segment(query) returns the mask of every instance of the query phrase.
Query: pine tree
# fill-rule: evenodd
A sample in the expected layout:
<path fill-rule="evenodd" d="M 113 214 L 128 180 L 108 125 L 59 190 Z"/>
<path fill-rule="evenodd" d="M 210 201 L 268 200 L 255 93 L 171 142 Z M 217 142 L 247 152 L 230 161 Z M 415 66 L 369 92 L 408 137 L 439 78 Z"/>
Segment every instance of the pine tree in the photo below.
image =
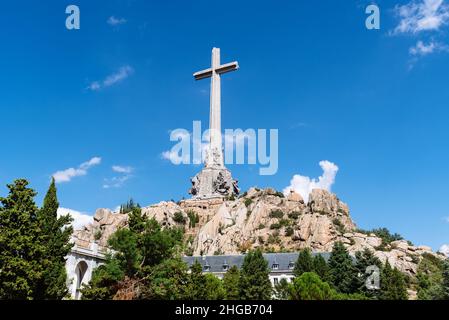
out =
<path fill-rule="evenodd" d="M 205 300 L 223 300 L 225 297 L 225 291 L 223 285 L 223 281 L 214 275 L 209 273 L 205 275 L 205 289 L 206 293 Z"/>
<path fill-rule="evenodd" d="M 205 277 L 202 272 L 202 265 L 196 259 L 195 262 L 191 267 L 190 279 L 189 286 L 188 294 L 190 299 L 195 300 L 205 300 L 207 295 L 206 288 L 206 281 Z"/>
<path fill-rule="evenodd" d="M 23 179 L 19 179 L 12 184 L 7 185 L 10 194 L 5 198 L 0 198 L 1 205 L 0 208 L 0 299 L 10 300 L 11 299 L 26 299 L 30 300 L 34 298 L 34 291 L 39 280 L 42 276 L 44 270 L 41 261 L 41 257 L 45 251 L 39 240 L 40 231 L 37 216 L 38 209 L 33 199 L 37 192 L 27 187 L 29 182 Z"/>
<path fill-rule="evenodd" d="M 408 296 L 406 288 L 406 283 L 404 277 L 400 271 L 395 268 L 392 268 L 388 261 L 387 261 L 382 271 L 381 276 L 381 283 L 380 300 L 407 300 Z"/>
<path fill-rule="evenodd" d="M 417 282 L 417 296 L 419 300 L 442 300 L 444 295 L 443 290 L 443 283 L 444 261 L 437 257 L 426 253 L 422 255 L 422 258 L 418 265 L 416 278 Z"/>
<path fill-rule="evenodd" d="M 241 299 L 248 300 L 266 300 L 271 299 L 273 290 L 269 278 L 268 262 L 264 258 L 261 251 L 258 249 L 254 251 L 249 251 L 246 255 L 242 266 L 239 284 L 240 294 Z"/>
<path fill-rule="evenodd" d="M 66 282 L 67 278 L 65 266 L 65 258 L 72 248 L 72 244 L 70 244 L 70 238 L 73 231 L 70 223 L 74 220 L 68 215 L 62 216 L 58 218 L 57 211 L 59 207 L 56 186 L 53 178 L 44 200 L 43 207 L 38 213 L 38 220 L 41 232 L 39 237 L 40 241 L 45 248 L 45 252 L 42 258 L 41 262 L 44 269 L 43 277 L 39 282 L 36 289 L 35 296 L 38 299 L 59 300 L 67 296 L 68 290 Z"/>
<path fill-rule="evenodd" d="M 240 273 L 239 269 L 235 266 L 232 266 L 226 273 L 223 278 L 223 284 L 225 292 L 225 298 L 228 300 L 238 300 L 239 298 L 239 281 Z"/>
<path fill-rule="evenodd" d="M 322 255 L 318 254 L 313 258 L 313 270 L 321 279 L 323 281 L 327 282 L 329 279 L 329 267 L 326 261 Z"/>
<path fill-rule="evenodd" d="M 332 284 L 339 292 L 344 293 L 353 293 L 355 288 L 356 280 L 356 271 L 353 265 L 352 260 L 348 252 L 342 242 L 336 242 L 333 247 L 331 255 L 328 262 L 330 270 L 330 280 Z"/>
<path fill-rule="evenodd" d="M 357 292 L 362 293 L 370 297 L 375 298 L 378 294 L 378 290 L 368 289 L 366 285 L 367 278 L 372 274 L 367 272 L 367 268 L 373 266 L 377 267 L 380 272 L 382 267 L 382 263 L 378 258 L 374 256 L 373 252 L 366 248 L 362 251 L 356 252 L 356 260 L 355 269 L 357 273 L 356 284 L 356 288 Z"/>
<path fill-rule="evenodd" d="M 135 233 L 142 233 L 145 228 L 146 223 L 148 219 L 144 216 L 140 207 L 134 207 L 136 208 L 132 208 L 130 212 L 128 212 L 129 219 L 128 226 L 129 224 L 129 229 Z"/>
<path fill-rule="evenodd" d="M 300 251 L 297 259 L 295 264 L 293 272 L 296 277 L 298 277 L 304 273 L 307 272 L 312 272 L 314 268 L 313 259 L 311 252 L 309 248 Z"/>

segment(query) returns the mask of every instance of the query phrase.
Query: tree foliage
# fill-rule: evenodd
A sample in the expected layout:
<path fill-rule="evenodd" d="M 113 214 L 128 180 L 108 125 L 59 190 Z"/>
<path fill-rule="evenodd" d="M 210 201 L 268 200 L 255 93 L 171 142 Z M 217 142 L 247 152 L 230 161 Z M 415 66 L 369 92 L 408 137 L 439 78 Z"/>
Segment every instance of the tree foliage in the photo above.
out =
<path fill-rule="evenodd" d="M 303 273 L 308 272 L 312 272 L 314 269 L 313 257 L 309 248 L 305 248 L 307 249 L 304 249 L 299 252 L 297 260 L 296 260 L 293 272 L 296 277 L 300 277 Z"/>
<path fill-rule="evenodd" d="M 290 299 L 291 293 L 291 287 L 288 281 L 284 278 L 283 278 L 278 282 L 280 283 L 275 284 L 274 289 L 274 294 L 276 299 L 281 300 L 286 300 Z"/>
<path fill-rule="evenodd" d="M 438 258 L 432 255 L 428 254 L 424 254 L 418 266 L 416 279 L 418 284 L 418 290 L 417 295 L 420 300 L 439 300 L 444 298 L 443 287 L 443 280 L 444 262 Z"/>
<path fill-rule="evenodd" d="M 10 194 L 5 198 L 0 198 L 1 205 L 0 214 L 0 299 L 33 299 L 37 283 L 42 277 L 43 269 L 40 258 L 44 252 L 44 248 L 39 240 L 40 231 L 37 216 L 38 209 L 33 200 L 37 192 L 27 187 L 28 183 L 25 179 L 20 179 L 11 184 L 7 185 Z"/>
<path fill-rule="evenodd" d="M 333 300 L 335 293 L 332 289 L 328 283 L 322 281 L 318 275 L 313 272 L 305 272 L 300 276 L 294 279 L 290 291 L 290 300 Z"/>
<path fill-rule="evenodd" d="M 355 292 L 356 276 L 356 271 L 352 259 L 349 254 L 342 242 L 336 242 L 333 247 L 328 263 L 329 265 L 329 273 L 330 281 L 335 289 L 340 292 L 349 294 Z"/>
<path fill-rule="evenodd" d="M 246 255 L 242 265 L 239 282 L 240 298 L 246 300 L 267 300 L 271 298 L 272 294 L 272 287 L 269 278 L 268 262 L 264 258 L 261 251 L 258 249 L 254 251 L 249 251 Z"/>
<path fill-rule="evenodd" d="M 376 266 L 380 272 L 382 267 L 381 261 L 376 257 L 375 257 L 372 251 L 366 248 L 362 251 L 356 252 L 356 259 L 355 270 L 357 275 L 355 279 L 355 288 L 354 288 L 357 292 L 362 293 L 367 296 L 373 298 L 378 298 L 378 289 L 369 289 L 366 285 L 367 279 L 372 274 L 367 272 L 369 266 Z"/>
<path fill-rule="evenodd" d="M 407 300 L 408 296 L 406 288 L 406 283 L 404 277 L 400 271 L 395 268 L 392 268 L 388 261 L 387 261 L 381 273 L 381 281 L 380 300 Z"/>
<path fill-rule="evenodd" d="M 449 300 L 449 261 L 447 258 L 444 263 L 443 270 L 443 279 L 442 288 L 443 294 L 442 298 L 445 300 Z"/>
<path fill-rule="evenodd" d="M 238 300 L 239 298 L 239 282 L 240 272 L 237 266 L 232 266 L 226 273 L 223 278 L 223 285 L 225 293 L 225 298 L 228 300 Z"/>
<path fill-rule="evenodd" d="M 42 208 L 38 209 L 34 201 L 37 192 L 28 187 L 28 181 L 20 179 L 8 185 L 9 193 L 6 198 L 0 198 L 0 294 L 0 299 L 63 299 L 67 294 L 65 263 L 65 257 L 71 249 L 69 242 L 72 231 L 70 224 L 72 220 L 69 216 L 58 217 L 57 212 L 59 205 L 57 198 L 55 182 L 52 180 Z"/>
<path fill-rule="evenodd" d="M 71 224 L 73 220 L 70 215 L 66 215 L 58 217 L 57 211 L 59 207 L 59 203 L 57 197 L 57 191 L 54 178 L 53 177 L 50 186 L 44 200 L 43 206 L 38 212 L 37 216 L 40 229 L 40 241 L 45 248 L 45 252 L 42 256 L 42 265 L 44 269 L 43 276 L 39 282 L 35 297 L 38 299 L 49 299 L 58 300 L 68 296 L 67 277 L 65 265 L 65 260 L 73 245 L 70 242 L 70 238 L 73 231 Z"/>
<path fill-rule="evenodd" d="M 158 299 L 184 296 L 183 286 L 187 283 L 186 272 L 187 268 L 181 260 L 176 257 L 183 238 L 183 231 L 178 228 L 163 229 L 155 219 L 150 219 L 143 215 L 139 207 L 134 207 L 129 215 L 129 226 L 118 230 L 109 238 L 108 243 L 114 253 L 108 259 L 105 264 L 94 272 L 91 282 L 81 290 L 84 299 L 111 299 L 120 287 L 121 283 L 126 279 L 131 279 L 138 282 L 142 297 Z M 167 265 L 171 266 L 171 270 L 165 270 Z M 167 288 L 166 285 L 171 285 L 172 289 Z"/>

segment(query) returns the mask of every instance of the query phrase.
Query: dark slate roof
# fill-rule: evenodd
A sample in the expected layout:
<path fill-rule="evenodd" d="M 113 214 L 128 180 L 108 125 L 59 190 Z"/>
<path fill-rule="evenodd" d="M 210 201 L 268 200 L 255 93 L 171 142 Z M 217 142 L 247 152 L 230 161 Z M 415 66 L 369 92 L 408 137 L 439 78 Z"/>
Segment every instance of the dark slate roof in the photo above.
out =
<path fill-rule="evenodd" d="M 215 273 L 225 272 L 226 271 L 223 266 L 226 265 L 230 268 L 235 265 L 240 269 L 242 265 L 245 255 L 227 255 L 205 256 L 187 256 L 182 258 L 190 267 L 194 264 L 196 259 L 203 267 L 203 270 Z M 289 268 L 290 263 L 295 263 L 298 257 L 298 253 L 267 253 L 263 254 L 264 258 L 268 261 L 268 267 L 274 271 L 280 272 L 283 271 L 291 271 L 291 268 Z M 321 255 L 327 260 L 329 259 L 330 253 L 313 253 L 313 255 Z M 278 269 L 273 270 L 274 263 L 279 265 Z M 205 266 L 209 266 L 209 270 L 206 270 Z"/>

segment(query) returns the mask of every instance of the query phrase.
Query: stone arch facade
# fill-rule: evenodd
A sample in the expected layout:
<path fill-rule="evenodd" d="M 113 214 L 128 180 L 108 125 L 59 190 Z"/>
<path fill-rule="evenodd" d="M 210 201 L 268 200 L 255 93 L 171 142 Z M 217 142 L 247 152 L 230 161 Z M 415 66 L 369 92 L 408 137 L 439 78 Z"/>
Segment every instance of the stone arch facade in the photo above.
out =
<path fill-rule="evenodd" d="M 75 245 L 67 257 L 66 263 L 67 279 L 67 284 L 72 299 L 80 299 L 81 297 L 80 289 L 83 284 L 87 284 L 91 279 L 93 270 L 103 263 L 105 259 L 104 254 L 98 251 L 98 246 L 94 243 L 90 243 L 89 248 L 81 247 Z"/>

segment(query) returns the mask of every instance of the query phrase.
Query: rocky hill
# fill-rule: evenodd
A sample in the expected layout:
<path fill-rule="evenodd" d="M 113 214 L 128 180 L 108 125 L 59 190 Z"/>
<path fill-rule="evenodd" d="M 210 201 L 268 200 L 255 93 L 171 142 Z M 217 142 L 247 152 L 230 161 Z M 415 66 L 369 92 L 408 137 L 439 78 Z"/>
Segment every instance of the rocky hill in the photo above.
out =
<path fill-rule="evenodd" d="M 418 263 L 424 253 L 444 257 L 432 251 L 428 246 L 415 246 L 406 240 L 388 241 L 372 233 L 358 230 L 350 216 L 348 206 L 338 199 L 336 195 L 320 189 L 312 190 L 307 204 L 298 193 L 291 193 L 286 196 L 272 189 L 260 190 L 252 187 L 248 192 L 236 199 L 184 200 L 178 203 L 164 202 L 142 208 L 143 213 L 158 220 L 163 226 L 182 226 L 186 229 L 187 254 L 192 255 L 236 254 L 258 247 L 268 252 L 295 251 L 308 247 L 317 252 L 330 252 L 334 243 L 338 241 L 343 242 L 351 254 L 366 248 L 371 249 L 383 263 L 388 259 L 389 263 L 403 272 L 412 275 L 416 273 Z M 94 217 L 94 221 L 82 230 L 75 232 L 74 237 L 77 245 L 84 246 L 96 241 L 100 246 L 106 246 L 108 237 L 116 230 L 127 225 L 128 218 L 126 214 L 115 213 L 107 209 L 98 209 Z"/>

